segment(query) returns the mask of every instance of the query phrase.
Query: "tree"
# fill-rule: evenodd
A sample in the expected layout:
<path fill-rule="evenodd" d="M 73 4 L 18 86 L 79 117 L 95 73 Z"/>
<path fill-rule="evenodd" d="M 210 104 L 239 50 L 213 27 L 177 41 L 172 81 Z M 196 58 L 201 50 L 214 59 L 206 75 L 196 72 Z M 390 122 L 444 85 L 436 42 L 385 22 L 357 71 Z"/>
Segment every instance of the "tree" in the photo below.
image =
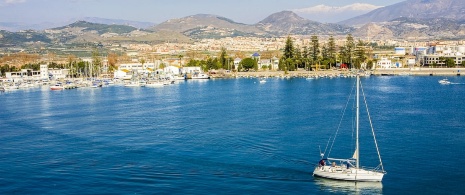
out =
<path fill-rule="evenodd" d="M 115 53 L 109 53 L 107 57 L 109 67 L 108 71 L 110 72 L 108 73 L 112 73 L 117 69 L 116 65 L 118 62 L 118 55 Z"/>
<path fill-rule="evenodd" d="M 92 51 L 92 64 L 91 71 L 92 71 L 90 76 L 93 77 L 96 75 L 98 76 L 102 67 L 102 62 L 99 51 L 96 49 Z"/>
<path fill-rule="evenodd" d="M 220 68 L 228 69 L 230 67 L 226 66 L 229 64 L 227 64 L 228 62 L 228 58 L 227 51 L 225 47 L 222 47 L 221 50 L 219 61 L 220 65 L 219 69 Z"/>
<path fill-rule="evenodd" d="M 302 55 L 302 59 L 304 64 L 305 70 L 309 70 L 308 64 L 309 62 L 309 55 L 310 57 L 309 51 L 307 46 L 304 46 Z M 311 67 L 310 65 L 310 69 L 311 71 Z"/>
<path fill-rule="evenodd" d="M 454 59 L 450 58 L 446 58 L 445 63 L 446 67 L 449 67 L 450 68 L 455 66 L 455 62 Z"/>
<path fill-rule="evenodd" d="M 178 55 L 179 61 L 179 66 L 182 67 L 182 58 L 185 56 L 181 55 Z"/>
<path fill-rule="evenodd" d="M 335 40 L 333 36 L 331 35 L 329 39 L 329 41 L 327 47 L 327 52 L 328 58 L 331 64 L 334 65 L 337 63 L 337 58 L 336 60 L 337 54 Z"/>
<path fill-rule="evenodd" d="M 10 68 L 9 65 L 5 64 L 4 65 L 0 67 L 0 76 L 6 75 L 5 74 L 7 71 L 8 73 Z"/>
<path fill-rule="evenodd" d="M 351 34 L 348 34 L 346 39 L 346 43 L 345 45 L 341 51 L 341 57 L 343 61 L 344 62 L 349 64 L 350 65 L 349 68 L 352 68 L 352 60 L 353 54 L 355 47 L 354 39 L 353 38 Z"/>
<path fill-rule="evenodd" d="M 440 65 L 441 63 L 441 68 L 444 63 L 445 66 L 446 60 L 447 59 L 443 56 L 440 56 L 438 60 L 439 60 Z"/>
<path fill-rule="evenodd" d="M 246 58 L 242 60 L 241 59 L 240 65 L 241 67 L 247 71 L 248 71 L 253 68 L 258 66 L 258 65 L 257 61 L 251 58 Z"/>
<path fill-rule="evenodd" d="M 284 49 L 284 53 L 279 62 L 279 64 L 278 66 L 280 70 L 285 70 L 287 74 L 288 69 L 289 70 L 291 70 L 295 69 L 295 64 L 294 62 L 290 63 L 287 62 L 292 61 L 294 61 L 295 53 L 294 54 L 295 47 L 293 46 L 293 42 L 290 36 L 288 36 L 286 40 L 285 48 Z"/>
<path fill-rule="evenodd" d="M 358 68 L 360 69 L 362 64 L 366 61 L 367 57 L 366 55 L 365 44 L 362 40 L 359 40 L 357 44 L 357 46 L 355 50 L 355 56 L 354 65 Z"/>
<path fill-rule="evenodd" d="M 311 38 L 310 55 L 313 64 L 317 63 L 319 55 L 320 55 L 319 41 L 317 36 L 313 35 Z"/>
<path fill-rule="evenodd" d="M 324 44 L 322 48 L 321 47 L 321 52 L 322 62 L 323 60 L 322 64 L 324 64 L 328 70 L 331 66 L 331 59 L 328 52 L 328 44 Z"/>
<path fill-rule="evenodd" d="M 299 48 L 297 47 L 295 48 L 294 49 L 295 52 L 294 57 L 294 62 L 296 63 L 294 63 L 296 67 L 291 68 L 293 69 L 302 68 L 305 66 L 304 61 L 302 57 L 302 54 Z"/>
<path fill-rule="evenodd" d="M 293 58 L 294 56 L 294 49 L 293 42 L 290 36 L 288 36 L 286 40 L 286 44 L 285 45 L 283 58 L 286 59 Z"/>

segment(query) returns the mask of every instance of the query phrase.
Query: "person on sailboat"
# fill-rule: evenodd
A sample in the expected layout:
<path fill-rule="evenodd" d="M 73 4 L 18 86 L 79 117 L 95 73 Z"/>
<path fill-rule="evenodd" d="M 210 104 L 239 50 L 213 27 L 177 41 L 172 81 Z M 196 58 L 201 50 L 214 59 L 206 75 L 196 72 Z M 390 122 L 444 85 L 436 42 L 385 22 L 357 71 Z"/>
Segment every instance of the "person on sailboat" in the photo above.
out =
<path fill-rule="evenodd" d="M 325 166 L 325 159 L 321 159 L 319 162 L 319 166 L 322 167 L 320 166 Z"/>

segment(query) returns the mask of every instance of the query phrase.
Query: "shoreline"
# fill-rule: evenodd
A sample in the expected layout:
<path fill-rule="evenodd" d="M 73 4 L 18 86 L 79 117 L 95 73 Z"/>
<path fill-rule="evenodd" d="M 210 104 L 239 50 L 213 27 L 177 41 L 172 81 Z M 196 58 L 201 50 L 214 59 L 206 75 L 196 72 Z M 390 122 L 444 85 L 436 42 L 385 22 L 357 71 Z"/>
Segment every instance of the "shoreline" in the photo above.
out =
<path fill-rule="evenodd" d="M 345 70 L 329 70 L 309 71 L 300 70 L 296 71 L 290 71 L 286 75 L 284 71 L 266 71 L 248 72 L 220 73 L 214 74 L 210 74 L 211 78 L 223 78 L 246 77 L 301 77 L 324 76 L 331 76 L 346 75 L 350 75 L 354 73 L 353 71 Z M 379 69 L 368 71 L 371 75 L 378 76 L 458 76 L 465 75 L 465 68 L 393 68 L 389 69 Z"/>

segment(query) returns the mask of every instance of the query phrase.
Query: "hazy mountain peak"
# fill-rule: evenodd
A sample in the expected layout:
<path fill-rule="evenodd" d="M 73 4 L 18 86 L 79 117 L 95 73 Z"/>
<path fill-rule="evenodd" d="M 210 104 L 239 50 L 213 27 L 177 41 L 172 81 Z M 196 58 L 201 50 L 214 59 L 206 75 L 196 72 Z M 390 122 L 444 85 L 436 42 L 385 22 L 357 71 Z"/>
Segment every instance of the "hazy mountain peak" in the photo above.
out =
<path fill-rule="evenodd" d="M 295 13 L 291 11 L 283 11 L 279 12 L 272 14 L 263 20 L 258 23 L 272 23 L 281 21 L 292 22 L 302 22 L 308 20 L 301 17 Z"/>
<path fill-rule="evenodd" d="M 447 18 L 459 20 L 465 19 L 465 1 L 461 0 L 409 0 L 392 5 L 376 9 L 366 14 L 359 16 L 340 22 L 340 24 L 355 25 L 362 25 L 371 22 L 384 22 L 392 20 L 400 17 L 419 18 Z"/>
<path fill-rule="evenodd" d="M 352 30 L 341 25 L 329 24 L 324 24 L 303 18 L 291 11 L 281 11 L 283 12 L 274 13 L 258 23 L 256 26 L 261 29 L 272 34 L 280 35 L 297 34 L 323 34 L 328 33 L 335 34 L 339 34 Z"/>

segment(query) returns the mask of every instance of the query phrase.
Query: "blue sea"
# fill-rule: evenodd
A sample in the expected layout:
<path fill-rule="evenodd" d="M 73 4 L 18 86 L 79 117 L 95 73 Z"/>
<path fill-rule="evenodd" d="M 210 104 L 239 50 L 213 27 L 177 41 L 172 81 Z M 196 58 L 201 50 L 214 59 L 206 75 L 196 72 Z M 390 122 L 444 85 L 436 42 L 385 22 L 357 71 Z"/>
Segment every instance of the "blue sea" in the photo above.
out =
<path fill-rule="evenodd" d="M 59 91 L 41 88 L 0 93 L 0 194 L 364 194 L 465 194 L 465 93 L 465 77 L 450 77 L 451 85 L 439 85 L 440 77 L 388 76 L 372 76 L 361 79 L 386 173 L 381 183 L 365 183 L 339 182 L 314 178 L 312 172 L 329 140 L 341 123 L 341 128 L 331 153 L 334 157 L 347 158 L 352 156 L 353 151 L 343 146 L 352 143 L 352 125 L 340 122 L 343 109 L 348 101 L 348 94 L 352 91 L 355 78 L 330 78 L 308 80 L 301 78 L 285 79 L 269 78 L 266 83 L 259 83 L 259 79 L 218 79 L 198 81 L 190 80 L 161 88 L 131 88 L 120 86 L 111 86 L 98 89 L 78 89 Z M 379 164 L 369 129 L 361 130 L 361 165 L 374 166 Z M 340 148 L 336 148 L 337 142 L 342 143 Z"/>

